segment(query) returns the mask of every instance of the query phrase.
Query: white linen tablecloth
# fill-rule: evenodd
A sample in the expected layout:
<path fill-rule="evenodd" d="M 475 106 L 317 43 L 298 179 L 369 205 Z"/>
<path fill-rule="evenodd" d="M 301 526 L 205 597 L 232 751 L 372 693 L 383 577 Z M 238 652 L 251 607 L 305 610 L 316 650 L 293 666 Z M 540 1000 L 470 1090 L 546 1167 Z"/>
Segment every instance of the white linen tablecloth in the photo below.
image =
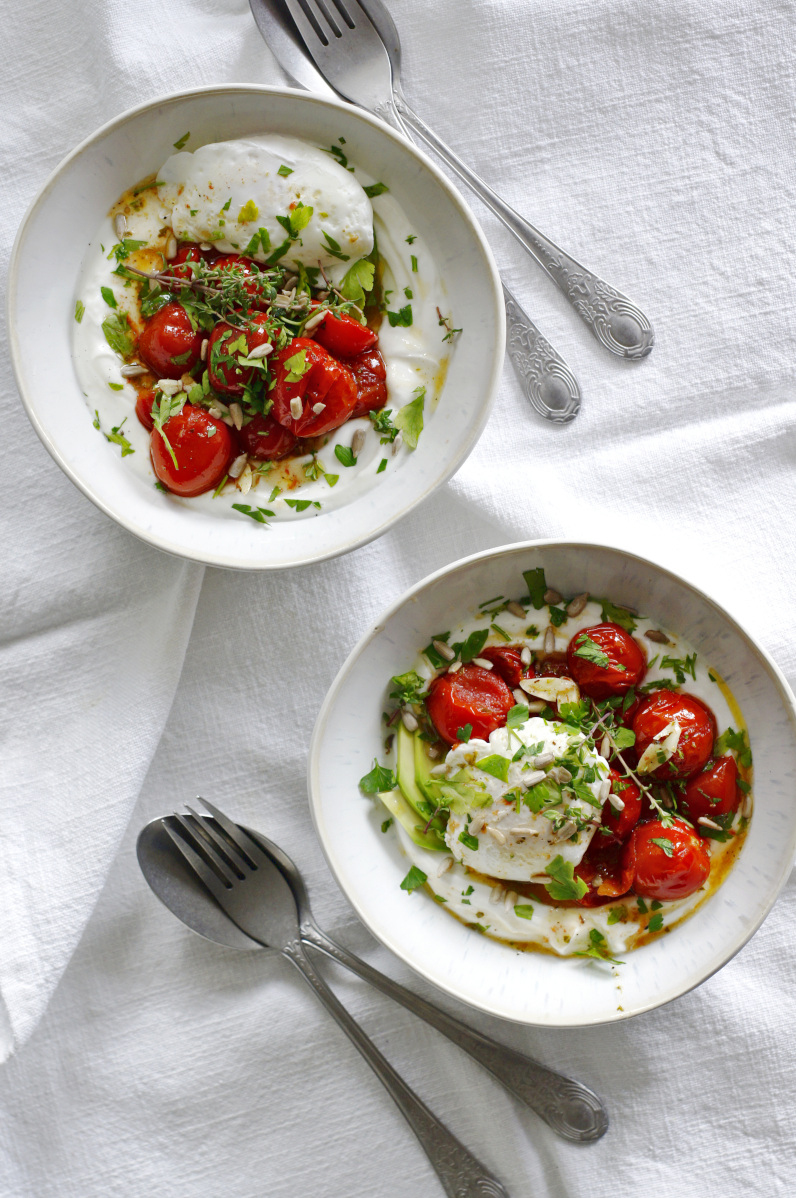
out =
<path fill-rule="evenodd" d="M 622 0 L 468 0 L 434 5 L 388 0 L 404 43 L 406 93 L 415 107 L 510 203 L 643 306 L 656 325 L 657 347 L 641 365 L 611 360 L 491 216 L 483 221 L 508 282 L 581 379 L 585 399 L 580 419 L 561 430 L 533 417 L 508 364 L 492 419 L 474 453 L 452 482 L 383 539 L 340 560 L 274 577 L 204 571 L 146 548 L 99 514 L 56 469 L 29 426 L 2 355 L 4 569 L 0 682 L 4 730 L 0 807 L 0 1044 L 0 1194 L 23 1198 L 256 1198 L 436 1198 L 442 1192 L 424 1156 L 381 1087 L 287 964 L 268 954 L 236 954 L 193 938 L 149 894 L 132 852 L 140 825 L 201 791 L 281 843 L 306 872 L 319 922 L 416 990 L 430 990 L 371 941 L 332 882 L 311 827 L 305 791 L 305 762 L 313 720 L 336 669 L 369 621 L 409 584 L 464 553 L 527 537 L 588 535 L 635 549 L 703 584 L 759 637 L 792 681 L 796 676 L 794 580 L 796 297 L 793 245 L 796 142 L 792 0 L 662 0 L 649 6 Z M 594 1086 L 609 1105 L 612 1129 L 596 1147 L 566 1145 L 425 1024 L 329 968 L 339 992 L 422 1096 L 520 1198 L 666 1198 L 793 1194 L 796 983 L 791 882 L 758 935 L 718 976 L 671 1006 L 611 1028 L 562 1032 L 527 1031 L 458 1009 L 464 1018 Z M 220 81 L 283 82 L 242 0 L 88 1 L 77 10 L 34 0 L 5 24 L 0 229 L 4 263 L 26 204 L 63 155 L 107 118 L 158 93 Z"/>

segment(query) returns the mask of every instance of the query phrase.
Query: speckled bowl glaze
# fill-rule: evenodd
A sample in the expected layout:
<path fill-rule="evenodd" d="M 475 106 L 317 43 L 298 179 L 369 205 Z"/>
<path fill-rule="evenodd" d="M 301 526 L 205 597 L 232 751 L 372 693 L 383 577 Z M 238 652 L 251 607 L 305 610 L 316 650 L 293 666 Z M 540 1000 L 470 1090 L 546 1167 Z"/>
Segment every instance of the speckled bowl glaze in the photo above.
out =
<path fill-rule="evenodd" d="M 425 979 L 471 1006 L 517 1023 L 559 1027 L 593 1025 L 621 1020 L 670 1002 L 706 980 L 740 950 L 766 917 L 790 871 L 796 854 L 796 700 L 776 666 L 727 612 L 695 586 L 645 559 L 617 549 L 592 544 L 529 542 L 488 551 L 455 563 L 423 580 L 399 599 L 356 646 L 329 690 L 314 729 L 309 766 L 310 801 L 317 832 L 336 880 L 369 930 Z M 625 955 L 625 964 L 616 970 L 607 964 L 517 950 L 478 934 L 452 918 L 423 891 L 410 895 L 398 888 L 408 866 L 397 839 L 380 834 L 382 814 L 357 785 L 382 750 L 382 715 L 390 676 L 406 669 L 435 630 L 456 623 L 489 594 L 518 595 L 522 589 L 522 571 L 540 566 L 563 593 L 591 592 L 638 609 L 684 637 L 726 679 L 746 719 L 755 763 L 753 815 L 740 856 L 723 884 L 697 911 L 669 934 Z"/>
<path fill-rule="evenodd" d="M 282 569 L 334 557 L 381 535 L 458 470 L 474 446 L 488 417 L 501 371 L 505 339 L 505 315 L 498 271 L 480 228 L 457 192 L 428 158 L 383 122 L 349 105 L 303 92 L 250 85 L 206 87 L 159 98 L 121 114 L 87 139 L 62 162 L 33 201 L 17 235 L 9 272 L 8 316 L 11 357 L 20 393 L 34 428 L 55 461 L 92 502 L 136 536 L 169 553 L 217 566 L 255 570 Z M 133 473 L 91 425 L 92 417 L 73 370 L 71 344 L 76 282 L 85 250 L 112 205 L 131 184 L 157 170 L 173 151 L 173 142 L 188 129 L 192 146 L 265 132 L 281 133 L 324 146 L 344 136 L 349 157 L 383 180 L 431 251 L 454 307 L 457 325 L 465 330 L 456 346 L 439 401 L 414 453 L 365 493 L 340 508 L 264 527 L 250 520 L 222 519 L 171 500 Z M 52 272 L 52 245 L 58 246 L 58 271 Z"/>

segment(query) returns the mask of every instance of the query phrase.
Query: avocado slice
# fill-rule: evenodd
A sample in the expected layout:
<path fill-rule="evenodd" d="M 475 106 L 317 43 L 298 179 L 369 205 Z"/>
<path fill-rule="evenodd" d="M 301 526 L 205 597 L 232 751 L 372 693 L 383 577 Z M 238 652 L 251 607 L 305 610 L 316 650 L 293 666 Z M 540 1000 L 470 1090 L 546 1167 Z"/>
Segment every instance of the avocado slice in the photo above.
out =
<path fill-rule="evenodd" d="M 419 824 L 417 814 L 405 799 L 400 789 L 396 789 L 391 791 L 378 793 L 378 798 L 390 813 L 401 825 L 415 843 L 424 848 L 434 851 L 448 851 L 447 846 L 439 833 L 432 828 L 426 834 L 422 830 L 426 823 Z"/>
<path fill-rule="evenodd" d="M 422 819 L 424 824 L 434 814 L 437 804 L 433 797 L 427 797 L 425 792 L 418 782 L 418 760 L 420 755 L 425 756 L 421 745 L 416 750 L 416 738 L 400 722 L 397 729 L 396 742 L 397 764 L 396 771 L 399 786 L 407 802 Z M 426 785 L 430 779 L 430 766 L 426 757 L 427 767 L 421 772 Z"/>

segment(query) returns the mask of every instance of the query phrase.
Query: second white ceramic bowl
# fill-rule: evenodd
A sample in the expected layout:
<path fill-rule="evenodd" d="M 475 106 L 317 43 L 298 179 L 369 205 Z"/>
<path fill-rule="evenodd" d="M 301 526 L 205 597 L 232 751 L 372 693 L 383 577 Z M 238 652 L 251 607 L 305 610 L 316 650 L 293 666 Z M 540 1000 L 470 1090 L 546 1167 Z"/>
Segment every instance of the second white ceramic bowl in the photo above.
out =
<path fill-rule="evenodd" d="M 455 563 L 419 583 L 399 599 L 361 640 L 334 681 L 317 720 L 311 748 L 308 782 L 314 822 L 332 871 L 361 919 L 376 937 L 426 979 L 466 1003 L 497 1016 L 525 1024 L 565 1027 L 621 1020 L 671 1001 L 707 979 L 741 948 L 765 918 L 790 871 L 796 850 L 796 709 L 794 697 L 775 665 L 731 616 L 695 586 L 647 560 L 619 550 L 591 544 L 531 542 L 488 551 Z M 451 917 L 423 891 L 410 896 L 399 888 L 408 866 L 397 839 L 379 833 L 383 815 L 357 785 L 381 754 L 384 731 L 381 717 L 391 676 L 405 671 L 438 628 L 455 625 L 472 613 L 486 595 L 518 596 L 523 592 L 522 571 L 541 566 L 549 582 L 567 595 L 587 591 L 636 608 L 685 638 L 727 681 L 745 716 L 754 757 L 754 812 L 740 857 L 721 887 L 693 915 L 670 934 L 629 953 L 617 974 L 597 963 L 520 951 L 480 935 Z"/>
<path fill-rule="evenodd" d="M 339 555 L 380 535 L 449 478 L 472 450 L 489 414 L 503 362 L 505 319 L 500 282 L 490 249 L 468 208 L 434 163 L 384 123 L 347 104 L 292 90 L 243 85 L 210 87 L 157 99 L 118 116 L 81 144 L 57 168 L 31 206 L 17 236 L 10 266 L 8 312 L 12 364 L 27 413 L 45 446 L 67 475 L 99 508 L 137 536 L 170 553 L 217 566 L 264 570 L 295 566 Z M 308 518 L 272 523 L 268 529 L 249 520 L 222 519 L 172 500 L 138 477 L 95 430 L 72 365 L 71 347 L 76 282 L 85 250 L 108 211 L 125 189 L 160 168 L 187 129 L 193 146 L 273 131 L 326 147 L 344 136 L 348 157 L 386 184 L 431 250 L 452 302 L 456 325 L 462 328 L 440 399 L 413 455 L 347 506 Z"/>

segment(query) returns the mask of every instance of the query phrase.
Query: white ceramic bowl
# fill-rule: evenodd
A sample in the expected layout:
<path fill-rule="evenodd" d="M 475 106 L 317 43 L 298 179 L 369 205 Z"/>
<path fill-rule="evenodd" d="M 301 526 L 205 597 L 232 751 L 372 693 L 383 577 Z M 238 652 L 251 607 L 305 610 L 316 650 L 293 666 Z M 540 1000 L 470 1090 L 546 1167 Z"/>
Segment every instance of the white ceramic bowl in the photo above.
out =
<path fill-rule="evenodd" d="M 346 104 L 302 92 L 249 85 L 207 87 L 155 100 L 120 115 L 87 139 L 62 162 L 36 197 L 19 230 L 10 265 L 8 311 L 12 361 L 19 389 L 32 424 L 53 458 L 90 500 L 131 532 L 164 551 L 210 564 L 243 569 L 278 569 L 320 560 L 348 551 L 382 533 L 456 472 L 474 446 L 488 416 L 503 361 L 505 320 L 498 273 L 482 232 L 458 194 L 428 158 L 382 122 Z M 91 415 L 73 370 L 71 348 L 76 281 L 85 249 L 116 198 L 131 184 L 156 170 L 172 152 L 172 143 L 190 129 L 192 146 L 272 131 L 328 146 L 344 135 L 349 158 L 386 183 L 419 234 L 427 241 L 454 305 L 456 324 L 466 330 L 456 345 L 441 398 L 414 453 L 367 492 L 345 506 L 310 519 L 274 522 L 268 530 L 252 521 L 218 518 L 168 500 L 135 474 L 91 426 Z M 57 270 L 53 271 L 53 246 L 57 249 Z"/>
<path fill-rule="evenodd" d="M 558 1027 L 597 1024 L 626 1018 L 671 1001 L 706 980 L 745 944 L 769 911 L 792 866 L 796 849 L 796 700 L 775 665 L 729 615 L 699 589 L 645 559 L 613 548 L 579 543 L 531 542 L 488 551 L 455 563 L 419 583 L 398 600 L 357 645 L 333 683 L 318 717 L 311 746 L 309 786 L 314 823 L 333 873 L 363 922 L 384 944 L 430 982 L 476 1008 L 521 1023 Z M 568 594 L 588 590 L 634 607 L 682 635 L 727 680 L 744 714 L 754 755 L 754 812 L 740 857 L 722 886 L 693 915 L 669 935 L 627 954 L 617 979 L 608 968 L 591 962 L 518 951 L 478 934 L 451 917 L 423 891 L 409 896 L 398 887 L 408 867 L 397 838 L 380 834 L 382 814 L 358 788 L 358 781 L 382 755 L 382 717 L 390 676 L 406 670 L 433 633 L 468 616 L 486 594 L 518 595 L 523 590 L 522 571 L 542 565 L 551 584 Z"/>

